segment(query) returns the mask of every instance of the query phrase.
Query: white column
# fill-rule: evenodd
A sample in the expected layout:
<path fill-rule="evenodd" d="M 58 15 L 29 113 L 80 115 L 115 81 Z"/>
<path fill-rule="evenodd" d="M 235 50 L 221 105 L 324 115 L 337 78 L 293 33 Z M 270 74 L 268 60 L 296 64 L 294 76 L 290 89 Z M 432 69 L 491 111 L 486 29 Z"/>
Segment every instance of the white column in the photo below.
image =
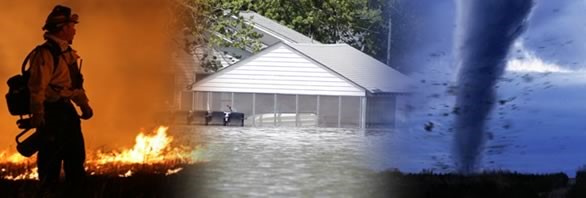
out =
<path fill-rule="evenodd" d="M 274 97 L 274 107 L 273 111 L 274 115 L 274 120 L 273 118 L 274 122 L 274 126 L 277 126 L 277 95 L 275 92 Z"/>
<path fill-rule="evenodd" d="M 211 111 L 211 107 L 210 107 L 212 103 L 212 92 L 207 92 L 207 96 L 206 109 L 207 111 Z"/>
<path fill-rule="evenodd" d="M 300 119 L 299 114 L 299 96 L 297 93 L 295 96 L 295 119 L 296 117 L 295 121 L 295 125 L 297 128 L 300 124 L 299 121 L 300 123 L 299 117 Z"/>
<path fill-rule="evenodd" d="M 233 109 L 234 105 L 234 96 L 235 96 L 234 92 L 231 92 L 231 104 L 230 105 Z"/>
<path fill-rule="evenodd" d="M 340 128 L 341 126 L 341 116 L 342 100 L 342 96 L 338 96 L 338 114 L 337 127 Z"/>
<path fill-rule="evenodd" d="M 360 96 L 360 128 L 366 128 L 366 97 L 362 96 Z"/>
<path fill-rule="evenodd" d="M 255 104 L 256 94 L 254 93 L 252 93 L 252 119 L 253 117 L 252 122 L 252 126 L 256 126 L 255 119 L 256 121 L 256 113 L 255 115 L 256 111 L 255 113 L 256 106 Z"/>
<path fill-rule="evenodd" d="M 321 96 L 317 95 L 317 101 L 316 99 L 317 103 L 316 107 L 317 105 L 317 110 L 316 115 L 317 113 L 316 117 L 317 115 L 317 126 L 319 126 L 320 120 L 320 97 Z"/>

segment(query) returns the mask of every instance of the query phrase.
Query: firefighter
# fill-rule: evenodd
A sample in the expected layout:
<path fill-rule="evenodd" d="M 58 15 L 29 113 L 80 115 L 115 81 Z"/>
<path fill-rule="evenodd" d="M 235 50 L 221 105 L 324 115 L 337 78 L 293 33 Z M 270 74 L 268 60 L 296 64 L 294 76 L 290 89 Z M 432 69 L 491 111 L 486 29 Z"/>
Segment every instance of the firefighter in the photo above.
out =
<path fill-rule="evenodd" d="M 65 173 L 66 191 L 65 197 L 79 197 L 82 192 L 86 172 L 84 168 L 85 158 L 85 149 L 81 126 L 81 119 L 87 120 L 93 116 L 93 111 L 89 104 L 83 85 L 83 79 L 78 62 L 80 58 L 76 52 L 71 48 L 76 32 L 75 26 L 79 21 L 79 16 L 73 13 L 69 7 L 56 5 L 46 19 L 45 25 L 43 26 L 45 42 L 31 55 L 30 74 L 28 86 L 31 93 L 30 106 L 32 114 L 31 121 L 32 126 L 37 128 L 41 141 L 37 157 L 37 162 L 40 184 L 39 197 L 53 197 L 60 196 L 57 188 L 62 164 Z M 73 103 L 79 107 L 82 113 L 79 115 Z M 54 64 L 54 58 L 59 59 Z"/>

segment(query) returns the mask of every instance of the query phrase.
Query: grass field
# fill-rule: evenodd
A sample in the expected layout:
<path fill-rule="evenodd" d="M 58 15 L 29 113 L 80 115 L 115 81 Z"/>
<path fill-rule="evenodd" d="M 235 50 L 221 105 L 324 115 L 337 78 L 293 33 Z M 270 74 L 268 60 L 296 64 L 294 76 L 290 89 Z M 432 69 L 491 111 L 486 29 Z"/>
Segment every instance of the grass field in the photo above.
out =
<path fill-rule="evenodd" d="M 403 173 L 396 171 L 388 171 L 377 174 L 380 185 L 376 194 L 388 197 L 407 198 L 517 198 L 562 197 L 585 197 L 586 177 L 586 173 L 576 178 L 576 184 L 572 186 L 569 177 L 563 173 L 547 174 L 524 174 L 504 171 L 494 172 L 487 172 L 475 175 L 439 174 L 430 172 L 416 173 Z"/>
<path fill-rule="evenodd" d="M 540 198 L 559 198 L 563 197 L 572 198 L 581 198 L 586 197 L 586 171 L 578 171 L 575 178 L 569 178 L 565 173 L 541 174 L 525 174 L 505 171 L 485 172 L 480 174 L 466 175 L 427 172 L 417 173 L 404 173 L 397 171 L 386 171 L 374 175 L 376 183 L 371 197 L 420 198 Z M 205 167 L 208 163 L 198 163 L 193 165 L 185 165 L 180 172 L 168 175 L 162 172 L 153 171 L 158 168 L 149 167 L 135 168 L 133 174 L 127 177 L 120 177 L 121 173 L 93 175 L 88 175 L 84 191 L 84 197 L 141 197 L 145 198 L 170 197 L 201 197 L 211 196 L 206 181 Z M 35 180 L 12 180 L 0 179 L 0 187 L 1 197 L 34 197 L 39 187 L 39 182 Z M 63 183 L 59 190 L 62 194 L 65 190 Z"/>
<path fill-rule="evenodd" d="M 98 175 L 88 175 L 85 187 L 83 190 L 84 197 L 140 197 L 144 198 L 169 197 L 198 197 L 204 185 L 205 180 L 203 175 L 205 163 L 198 163 L 198 164 L 182 166 L 182 170 L 175 174 L 166 175 L 165 173 L 153 173 L 152 167 L 148 167 L 136 168 L 132 175 L 127 177 L 120 177 L 118 173 Z M 34 197 L 39 187 L 39 182 L 36 180 L 12 180 L 0 179 L 0 197 Z M 64 194 L 65 188 L 63 182 L 61 182 L 59 192 Z"/>

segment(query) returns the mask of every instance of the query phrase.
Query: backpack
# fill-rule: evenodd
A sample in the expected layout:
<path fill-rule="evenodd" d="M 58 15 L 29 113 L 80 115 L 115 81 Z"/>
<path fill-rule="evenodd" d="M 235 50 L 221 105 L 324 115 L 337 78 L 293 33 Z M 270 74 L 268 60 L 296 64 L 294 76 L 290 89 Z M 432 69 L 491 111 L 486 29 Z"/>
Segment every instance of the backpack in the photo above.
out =
<path fill-rule="evenodd" d="M 49 49 L 52 55 L 54 62 L 53 72 L 55 72 L 58 64 L 61 53 L 61 50 L 57 44 L 46 42 L 45 44 L 38 46 L 29 53 L 24 60 L 21 67 L 21 74 L 18 74 L 9 78 L 7 82 L 9 89 L 6 95 L 6 100 L 10 114 L 16 116 L 29 115 L 33 113 L 30 110 L 30 92 L 28 86 L 28 81 L 30 77 L 30 66 L 27 70 L 26 67 L 31 55 L 36 51 L 42 48 Z"/>

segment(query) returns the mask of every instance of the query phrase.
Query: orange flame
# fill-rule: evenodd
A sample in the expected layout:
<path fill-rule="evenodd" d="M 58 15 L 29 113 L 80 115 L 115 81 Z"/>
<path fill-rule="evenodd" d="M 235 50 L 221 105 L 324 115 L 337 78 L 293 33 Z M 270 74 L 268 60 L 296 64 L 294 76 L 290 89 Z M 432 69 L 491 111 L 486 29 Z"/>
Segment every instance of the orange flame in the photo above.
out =
<path fill-rule="evenodd" d="M 158 169 L 168 167 L 163 171 L 159 171 L 158 173 L 169 175 L 175 174 L 184 169 L 177 165 L 192 164 L 196 162 L 203 161 L 202 154 L 204 150 L 200 145 L 194 148 L 184 145 L 172 145 L 174 138 L 167 134 L 168 127 L 164 126 L 159 126 L 151 136 L 141 131 L 136 137 L 134 146 L 132 148 L 119 151 L 104 152 L 100 150 L 96 152 L 95 156 L 88 158 L 85 168 L 89 175 L 106 174 L 113 172 L 119 177 L 129 177 L 135 174 L 134 165 L 157 165 Z M 34 179 L 38 179 L 37 169 L 32 158 L 26 158 L 17 153 L 9 154 L 5 150 L 0 153 L 0 179 L 15 180 Z M 121 171 L 120 167 L 129 168 Z M 8 164 L 10 166 L 2 166 Z"/>
<path fill-rule="evenodd" d="M 121 152 L 113 152 L 109 154 L 105 154 L 98 150 L 96 162 L 98 164 L 115 163 L 137 163 L 146 164 L 161 163 L 178 160 L 184 162 L 191 162 L 191 150 L 185 146 L 177 147 L 169 147 L 174 138 L 167 136 L 168 127 L 162 126 L 156 130 L 156 134 L 150 136 L 146 135 L 141 132 L 136 138 L 134 147 L 132 149 L 124 150 Z"/>
<path fill-rule="evenodd" d="M 128 170 L 127 172 L 123 174 L 120 174 L 117 176 L 122 177 L 128 177 L 132 176 L 132 172 L 133 174 L 132 170 Z"/>
<path fill-rule="evenodd" d="M 28 179 L 29 180 L 38 179 L 38 174 L 37 169 L 36 167 L 29 170 L 26 170 L 25 173 L 20 174 L 16 175 L 7 175 L 3 177 L 3 179 L 12 180 L 24 180 Z M 7 171 L 3 167 L 2 172 Z"/>
<path fill-rule="evenodd" d="M 14 153 L 10 155 L 7 155 L 7 151 L 4 151 L 0 152 L 0 163 L 9 163 L 18 164 L 31 163 L 34 162 L 30 159 L 23 156 L 18 153 Z"/>

